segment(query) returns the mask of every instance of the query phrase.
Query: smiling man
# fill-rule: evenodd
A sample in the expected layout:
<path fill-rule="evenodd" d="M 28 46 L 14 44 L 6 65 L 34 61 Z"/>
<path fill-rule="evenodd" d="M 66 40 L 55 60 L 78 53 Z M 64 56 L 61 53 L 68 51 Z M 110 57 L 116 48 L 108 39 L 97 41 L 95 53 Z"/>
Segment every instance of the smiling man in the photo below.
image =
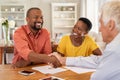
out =
<path fill-rule="evenodd" d="M 35 8 L 30 8 L 27 12 L 26 17 L 27 25 L 24 25 L 17 29 L 14 34 L 14 56 L 13 61 L 12 63 L 14 67 L 22 67 L 27 66 L 31 64 L 44 63 L 51 63 L 55 65 L 54 67 L 57 67 L 61 65 L 57 59 L 53 56 L 51 57 L 47 55 L 51 53 L 51 45 L 49 32 L 46 29 L 42 28 L 43 24 L 43 17 L 42 12 L 39 8 L 33 7 Z"/>

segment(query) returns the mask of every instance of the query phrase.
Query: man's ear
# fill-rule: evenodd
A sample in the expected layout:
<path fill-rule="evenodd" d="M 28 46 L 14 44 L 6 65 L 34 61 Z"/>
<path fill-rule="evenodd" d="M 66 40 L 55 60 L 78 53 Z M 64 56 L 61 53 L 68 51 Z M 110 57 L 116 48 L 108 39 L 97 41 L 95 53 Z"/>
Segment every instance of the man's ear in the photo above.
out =
<path fill-rule="evenodd" d="M 109 26 L 108 24 L 109 27 L 109 30 L 113 30 L 115 27 L 115 21 L 111 19 L 109 22 Z"/>
<path fill-rule="evenodd" d="M 27 16 L 26 19 L 27 23 L 29 20 Z"/>

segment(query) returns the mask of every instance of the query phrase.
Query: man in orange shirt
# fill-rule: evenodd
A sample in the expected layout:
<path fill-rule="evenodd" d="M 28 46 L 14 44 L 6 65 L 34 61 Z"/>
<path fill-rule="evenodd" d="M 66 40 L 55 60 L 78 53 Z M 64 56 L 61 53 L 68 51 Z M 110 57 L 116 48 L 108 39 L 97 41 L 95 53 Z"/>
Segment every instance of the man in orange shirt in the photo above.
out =
<path fill-rule="evenodd" d="M 14 67 L 22 67 L 27 66 L 31 64 L 44 63 L 50 63 L 54 64 L 54 67 L 57 67 L 61 65 L 57 59 L 57 58 L 53 56 L 51 57 L 47 55 L 50 54 L 52 50 L 51 47 L 50 36 L 47 30 L 43 28 L 42 29 L 43 23 L 43 18 L 42 11 L 38 8 L 30 8 L 27 12 L 26 18 L 27 24 L 28 25 L 24 25 L 17 29 L 14 34 L 14 57 L 12 63 Z"/>

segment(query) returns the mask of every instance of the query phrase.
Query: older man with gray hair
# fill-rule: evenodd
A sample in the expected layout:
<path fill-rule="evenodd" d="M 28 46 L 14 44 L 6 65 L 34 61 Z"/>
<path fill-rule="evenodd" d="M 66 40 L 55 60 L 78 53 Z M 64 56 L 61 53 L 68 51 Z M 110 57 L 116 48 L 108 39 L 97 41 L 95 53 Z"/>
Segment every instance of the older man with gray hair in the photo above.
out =
<path fill-rule="evenodd" d="M 103 53 L 103 57 L 102 55 L 100 59 L 99 60 L 99 66 L 98 64 L 97 69 L 95 73 L 93 73 L 92 77 L 91 75 L 91 80 L 120 80 L 120 60 L 119 62 L 120 56 L 120 1 L 112 1 L 105 3 L 102 8 L 101 10 L 100 25 L 100 30 L 102 34 L 103 40 L 103 41 L 107 43 L 107 45 L 105 51 Z"/>

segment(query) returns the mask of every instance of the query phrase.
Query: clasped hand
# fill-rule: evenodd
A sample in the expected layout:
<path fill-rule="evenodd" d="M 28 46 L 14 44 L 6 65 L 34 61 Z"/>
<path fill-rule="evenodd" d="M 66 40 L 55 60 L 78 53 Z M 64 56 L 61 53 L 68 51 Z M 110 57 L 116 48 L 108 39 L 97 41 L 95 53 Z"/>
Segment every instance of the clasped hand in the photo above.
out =
<path fill-rule="evenodd" d="M 57 59 L 60 63 L 61 65 L 66 63 L 64 63 L 64 58 L 63 60 L 64 56 L 63 58 L 59 53 L 55 52 L 54 52 L 48 56 L 54 57 L 53 56 L 56 58 L 57 58 Z M 50 64 L 51 66 L 56 67 L 56 64 Z M 58 65 L 58 67 L 59 67 L 59 66 Z"/>

